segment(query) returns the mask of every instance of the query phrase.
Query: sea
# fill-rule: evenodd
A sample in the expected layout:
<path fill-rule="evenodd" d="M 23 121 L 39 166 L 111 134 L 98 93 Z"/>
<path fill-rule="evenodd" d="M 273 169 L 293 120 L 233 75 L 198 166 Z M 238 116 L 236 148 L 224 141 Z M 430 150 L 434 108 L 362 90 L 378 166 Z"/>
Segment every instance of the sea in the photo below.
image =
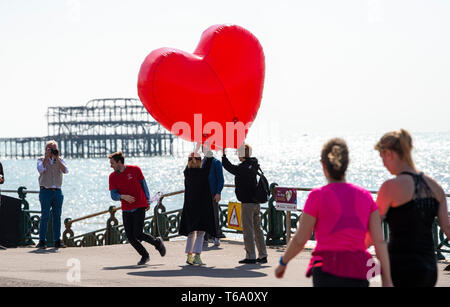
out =
<path fill-rule="evenodd" d="M 347 180 L 370 190 L 378 190 L 381 184 L 392 176 L 384 167 L 378 153 L 373 147 L 382 134 L 362 132 L 323 132 L 307 133 L 293 129 L 289 130 L 282 130 L 272 127 L 251 130 L 246 141 L 253 146 L 253 154 L 258 160 L 269 182 L 284 187 L 314 188 L 327 184 L 320 163 L 320 152 L 324 142 L 333 137 L 340 137 L 346 140 L 350 153 L 350 162 L 347 174 Z M 112 170 L 109 164 L 109 159 L 105 157 L 92 159 L 65 159 L 70 172 L 64 176 L 63 189 L 64 199 L 62 218 L 74 219 L 108 209 L 111 206 L 120 206 L 120 203 L 112 200 L 109 193 L 108 178 Z M 179 191 L 184 189 L 183 171 L 187 163 L 187 156 L 194 149 L 194 144 L 180 140 L 175 142 L 173 156 L 134 158 L 126 158 L 126 164 L 137 165 L 141 168 L 148 184 L 151 195 Z M 413 157 L 418 168 L 438 181 L 446 193 L 450 194 L 450 131 L 448 132 L 412 132 L 414 145 Z M 30 191 L 39 191 L 37 165 L 36 159 L 2 159 L 6 183 L 0 186 L 1 190 L 16 190 L 23 185 Z M 75 235 L 104 228 L 109 214 L 72 224 Z M 163 203 L 167 211 L 182 208 L 183 202 L 183 194 L 163 199 Z M 236 200 L 233 188 L 224 188 L 221 204 Z M 40 210 L 38 195 L 29 193 L 27 197 L 31 210 Z M 308 192 L 298 192 L 298 209 L 302 208 Z M 234 149 L 227 149 L 227 155 L 233 163 L 239 163 Z M 234 184 L 233 176 L 224 170 L 225 183 Z M 214 155 L 220 159 L 221 153 L 216 151 Z M 2 193 L 17 197 L 17 193 Z M 121 215 L 119 211 L 118 217 L 121 222 Z M 152 214 L 152 210 L 146 214 Z"/>

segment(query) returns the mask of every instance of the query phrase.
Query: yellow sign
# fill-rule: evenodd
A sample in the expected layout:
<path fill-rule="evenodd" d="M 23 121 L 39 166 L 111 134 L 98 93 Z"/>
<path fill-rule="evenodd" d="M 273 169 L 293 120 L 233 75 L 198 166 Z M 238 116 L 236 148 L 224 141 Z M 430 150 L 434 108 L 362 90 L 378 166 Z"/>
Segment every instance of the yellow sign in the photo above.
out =
<path fill-rule="evenodd" d="M 231 202 L 229 202 L 228 207 L 227 216 L 227 220 L 228 228 L 237 230 L 242 231 L 241 212 L 241 203 Z"/>

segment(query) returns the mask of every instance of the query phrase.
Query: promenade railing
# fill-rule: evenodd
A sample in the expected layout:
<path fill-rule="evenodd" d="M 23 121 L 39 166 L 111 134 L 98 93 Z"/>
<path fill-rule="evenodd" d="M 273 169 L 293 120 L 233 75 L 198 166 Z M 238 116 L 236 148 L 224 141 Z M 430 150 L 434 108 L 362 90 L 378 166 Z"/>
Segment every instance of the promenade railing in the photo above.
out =
<path fill-rule="evenodd" d="M 116 214 L 120 207 L 111 206 L 109 209 L 74 219 L 68 218 L 64 220 L 65 229 L 63 233 L 63 240 L 68 247 L 82 247 L 121 244 L 128 243 L 123 225 L 119 223 Z M 275 188 L 279 186 L 274 182 L 270 186 L 271 196 L 267 205 L 262 205 L 260 214 L 262 227 L 266 237 L 266 244 L 270 246 L 285 245 L 289 235 L 294 233 L 298 226 L 302 212 L 301 208 L 288 214 L 284 211 L 280 211 L 275 208 Z M 167 211 L 163 203 L 165 199 L 177 195 L 184 194 L 184 190 L 179 190 L 162 195 L 153 209 L 153 215 L 146 217 L 144 224 L 144 231 L 167 240 L 179 237 L 178 232 L 181 218 L 182 208 Z M 40 211 L 31 210 L 26 198 L 26 194 L 38 194 L 40 191 L 30 191 L 21 186 L 17 191 L 13 190 L 1 190 L 1 193 L 17 193 L 22 204 L 21 232 L 22 230 L 20 245 L 29 245 L 34 244 L 33 240 L 37 240 L 39 235 Z M 76 235 L 72 229 L 72 225 L 103 215 L 107 215 L 106 227 L 101 229 L 82 234 Z M 439 227 L 436 218 L 433 228 L 433 236 L 438 259 L 445 259 L 443 253 L 450 253 L 450 241 Z M 219 207 L 219 221 L 222 232 L 235 234 L 239 234 L 242 232 L 227 227 L 228 204 L 221 203 Z M 384 238 L 389 239 L 388 225 L 383 221 Z M 298 192 L 309 192 L 312 188 L 294 187 Z M 52 239 L 51 225 L 46 238 Z M 234 185 L 226 184 L 224 188 L 234 188 Z M 52 246 L 53 242 L 49 241 L 47 245 Z M 369 191 L 374 195 L 378 191 Z M 448 199 L 450 194 L 445 194 Z M 314 234 L 311 239 L 314 240 Z"/>

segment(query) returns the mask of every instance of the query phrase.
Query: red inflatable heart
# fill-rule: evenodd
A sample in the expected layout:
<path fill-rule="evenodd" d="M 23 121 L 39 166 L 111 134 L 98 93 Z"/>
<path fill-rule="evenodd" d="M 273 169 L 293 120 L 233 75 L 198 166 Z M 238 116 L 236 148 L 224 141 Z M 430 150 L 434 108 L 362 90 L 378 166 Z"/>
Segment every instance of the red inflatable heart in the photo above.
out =
<path fill-rule="evenodd" d="M 146 58 L 141 66 L 138 78 L 138 94 L 143 104 L 154 119 L 173 133 L 187 140 L 203 143 L 207 141 L 214 147 L 224 148 L 229 147 L 237 148 L 241 145 L 247 135 L 248 129 L 255 118 L 260 105 L 263 89 L 265 69 L 264 53 L 261 46 L 256 37 L 247 30 L 237 25 L 215 25 L 207 29 L 203 34 L 195 52 L 191 54 L 180 50 L 168 48 L 162 48 L 152 51 Z"/>

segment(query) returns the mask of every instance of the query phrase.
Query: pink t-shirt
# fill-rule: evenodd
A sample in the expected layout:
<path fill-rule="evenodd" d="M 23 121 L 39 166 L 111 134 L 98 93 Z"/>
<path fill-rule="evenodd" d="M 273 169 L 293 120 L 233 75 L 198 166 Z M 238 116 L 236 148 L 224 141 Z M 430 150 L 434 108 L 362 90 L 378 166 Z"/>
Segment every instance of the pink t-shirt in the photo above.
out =
<path fill-rule="evenodd" d="M 322 260 L 321 253 L 326 252 L 356 252 L 364 258 L 368 257 L 365 244 L 365 239 L 368 228 L 371 213 L 379 209 L 378 208 L 369 191 L 350 183 L 332 183 L 320 188 L 313 189 L 308 196 L 303 211 L 317 219 L 314 230 L 315 238 L 317 243 L 311 260 L 311 264 L 318 260 Z M 338 273 L 348 266 L 348 256 L 344 256 L 340 264 L 332 265 L 341 267 L 343 268 L 329 273 Z M 342 255 L 351 255 L 348 253 L 339 253 Z M 360 271 L 357 275 L 362 274 Z"/>

